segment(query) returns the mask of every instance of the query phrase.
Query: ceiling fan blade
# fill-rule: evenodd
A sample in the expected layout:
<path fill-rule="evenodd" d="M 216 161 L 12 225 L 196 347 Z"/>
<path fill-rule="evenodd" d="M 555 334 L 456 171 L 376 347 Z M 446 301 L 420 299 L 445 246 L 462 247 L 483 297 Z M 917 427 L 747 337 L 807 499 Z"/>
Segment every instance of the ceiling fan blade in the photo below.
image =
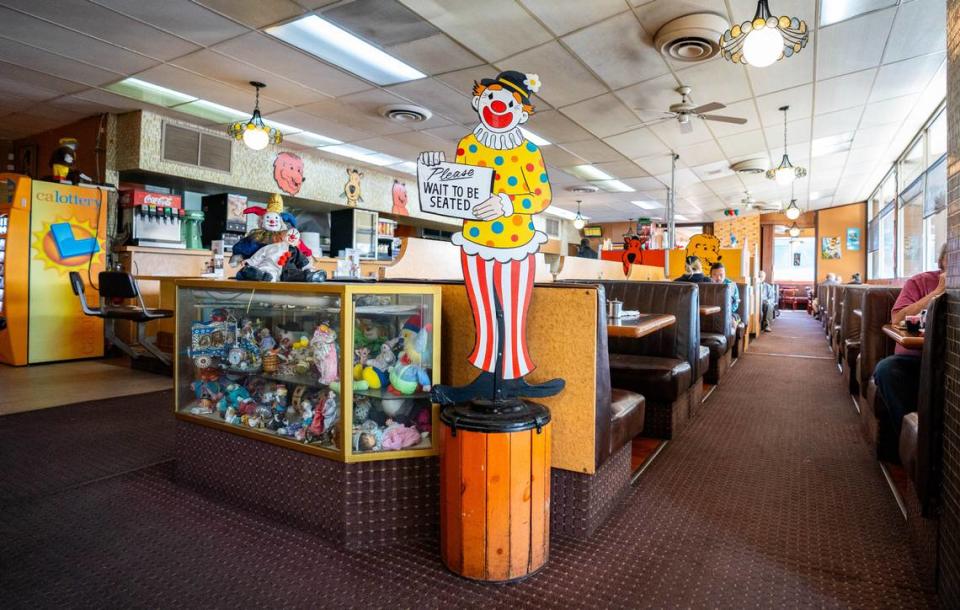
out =
<path fill-rule="evenodd" d="M 743 124 L 747 123 L 747 119 L 739 117 L 734 117 L 719 115 L 700 115 L 701 119 L 708 120 L 728 123 L 737 124 Z"/>
<path fill-rule="evenodd" d="M 676 112 L 668 111 L 657 110 L 645 108 L 633 108 L 634 111 L 646 114 L 667 116 L 668 117 L 676 116 Z"/>
<path fill-rule="evenodd" d="M 688 133 L 692 133 L 693 129 L 693 127 L 692 123 L 688 122 L 684 123 L 680 123 L 680 129 L 681 133 L 687 134 Z"/>
<path fill-rule="evenodd" d="M 695 114 L 700 114 L 713 111 L 722 109 L 726 107 L 724 104 L 717 102 L 711 102 L 692 109 L 691 112 Z"/>

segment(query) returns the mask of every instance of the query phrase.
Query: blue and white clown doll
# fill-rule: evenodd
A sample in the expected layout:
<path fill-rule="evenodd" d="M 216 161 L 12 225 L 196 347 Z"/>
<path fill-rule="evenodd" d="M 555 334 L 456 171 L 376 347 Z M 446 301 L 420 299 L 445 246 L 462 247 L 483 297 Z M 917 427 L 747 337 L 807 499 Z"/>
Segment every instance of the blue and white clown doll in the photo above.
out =
<path fill-rule="evenodd" d="M 433 398 L 442 405 L 478 399 L 499 400 L 553 396 L 565 387 L 562 378 L 540 384 L 530 385 L 523 378 L 536 368 L 527 349 L 526 318 L 535 277 L 535 254 L 548 239 L 545 233 L 535 228 L 533 217 L 551 204 L 551 189 L 543 158 L 538 146 L 528 140 L 521 129 L 534 111 L 529 98 L 541 88 L 537 75 L 505 70 L 494 79 L 484 79 L 474 84 L 472 105 L 478 116 L 478 124 L 472 132 L 459 141 L 455 159 L 457 163 L 493 168 L 493 196 L 473 208 L 475 219 L 463 221 L 462 231 L 454 235 L 452 241 L 461 248 L 461 264 L 475 323 L 476 344 L 468 360 L 482 373 L 471 383 L 462 387 L 436 386 Z M 430 166 L 444 161 L 444 152 L 425 152 L 420 155 L 420 162 Z"/>

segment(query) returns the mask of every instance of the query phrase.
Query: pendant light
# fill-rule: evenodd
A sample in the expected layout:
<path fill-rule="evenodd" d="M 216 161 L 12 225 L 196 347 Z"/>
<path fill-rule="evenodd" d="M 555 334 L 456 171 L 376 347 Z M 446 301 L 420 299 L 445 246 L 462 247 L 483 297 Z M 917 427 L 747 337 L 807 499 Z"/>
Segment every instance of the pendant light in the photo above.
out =
<path fill-rule="evenodd" d="M 785 216 L 790 220 L 796 220 L 801 216 L 801 211 L 798 206 L 795 196 L 794 189 L 794 185 L 795 184 L 791 183 L 791 199 L 790 203 L 785 211 Z"/>
<path fill-rule="evenodd" d="M 784 113 L 784 152 L 780 165 L 767 171 L 766 177 L 775 181 L 779 184 L 784 186 L 792 184 L 795 179 L 804 177 L 807 173 L 806 169 L 801 167 L 792 165 L 787 152 L 787 112 L 790 106 L 783 106 L 778 109 Z"/>
<path fill-rule="evenodd" d="M 793 238 L 797 238 L 801 235 L 801 230 L 798 226 L 795 221 L 789 230 L 789 235 Z"/>
<path fill-rule="evenodd" d="M 281 131 L 267 125 L 262 118 L 259 107 L 259 91 L 267 85 L 256 81 L 249 81 L 256 91 L 256 98 L 254 111 L 250 119 L 233 123 L 227 128 L 227 133 L 236 140 L 243 141 L 246 146 L 253 150 L 262 150 L 269 144 L 280 144 L 283 138 Z"/>
<path fill-rule="evenodd" d="M 577 204 L 578 204 L 576 217 L 573 221 L 574 226 L 578 231 L 583 229 L 585 225 L 585 221 L 581 214 L 581 200 L 577 200 Z"/>
<path fill-rule="evenodd" d="M 755 67 L 766 67 L 785 57 L 790 57 L 806 46 L 809 38 L 809 33 L 805 21 L 795 17 L 782 16 L 778 17 L 771 13 L 767 0 L 759 0 L 753 20 L 734 25 L 723 34 L 720 41 L 723 56 L 728 60 L 737 63 L 748 64 Z"/>

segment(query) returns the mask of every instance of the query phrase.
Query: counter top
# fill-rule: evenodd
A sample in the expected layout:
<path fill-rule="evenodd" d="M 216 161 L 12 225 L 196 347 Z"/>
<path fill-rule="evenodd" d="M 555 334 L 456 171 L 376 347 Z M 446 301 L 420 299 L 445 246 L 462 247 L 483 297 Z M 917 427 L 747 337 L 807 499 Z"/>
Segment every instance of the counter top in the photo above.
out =
<path fill-rule="evenodd" d="M 115 251 L 120 252 L 143 253 L 156 254 L 172 254 L 192 256 L 202 256 L 208 258 L 212 256 L 212 251 L 207 249 L 197 250 L 191 249 L 165 248 L 125 245 L 120 247 Z"/>

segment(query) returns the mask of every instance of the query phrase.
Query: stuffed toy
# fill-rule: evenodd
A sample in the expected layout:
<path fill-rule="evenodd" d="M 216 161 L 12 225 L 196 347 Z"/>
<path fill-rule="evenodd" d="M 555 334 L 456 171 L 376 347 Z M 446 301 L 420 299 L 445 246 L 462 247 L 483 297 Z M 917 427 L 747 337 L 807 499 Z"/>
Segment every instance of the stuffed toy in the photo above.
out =
<path fill-rule="evenodd" d="M 430 363 L 430 340 L 429 333 L 431 325 L 421 325 L 422 320 L 420 315 L 414 315 L 406 321 L 401 332 L 401 337 L 403 341 L 403 350 L 398 363 L 389 369 L 390 391 L 406 395 L 414 394 L 420 386 L 425 391 L 430 391 L 432 383 L 430 376 L 422 363 Z"/>
<path fill-rule="evenodd" d="M 243 266 L 236 276 L 236 280 L 273 282 L 280 281 L 321 282 L 326 281 L 326 273 L 322 271 L 315 271 L 310 268 L 310 259 L 298 249 L 301 243 L 299 231 L 295 228 L 291 228 L 285 231 L 283 240 L 265 245 L 261 247 L 249 257 L 243 260 Z"/>
<path fill-rule="evenodd" d="M 320 324 L 315 330 L 310 343 L 313 352 L 314 364 L 319 374 L 319 383 L 328 385 L 339 380 L 338 366 L 339 362 L 337 343 L 337 333 L 328 324 Z"/>
<path fill-rule="evenodd" d="M 393 350 L 395 346 L 399 344 L 401 338 L 397 338 L 386 342 L 381 345 L 380 352 L 375 358 L 368 359 L 362 369 L 360 377 L 362 381 L 366 382 L 371 389 L 380 389 L 389 383 L 389 369 L 396 361 L 396 356 Z"/>

